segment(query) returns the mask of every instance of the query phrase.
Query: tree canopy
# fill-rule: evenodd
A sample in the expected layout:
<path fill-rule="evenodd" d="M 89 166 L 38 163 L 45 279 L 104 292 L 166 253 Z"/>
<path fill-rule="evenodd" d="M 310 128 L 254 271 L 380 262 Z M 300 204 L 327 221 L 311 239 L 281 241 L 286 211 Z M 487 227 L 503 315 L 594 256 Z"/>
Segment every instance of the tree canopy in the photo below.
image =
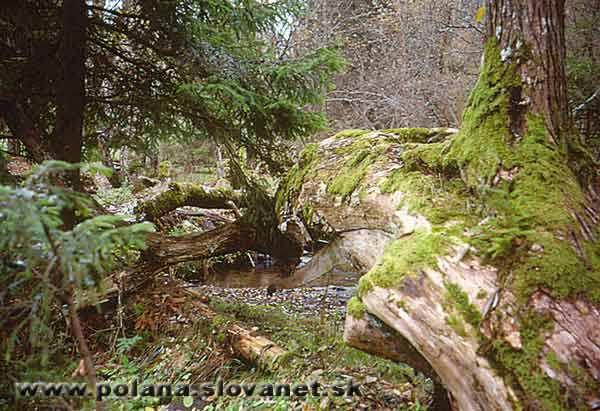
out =
<path fill-rule="evenodd" d="M 213 0 L 160 1 L 156 0 L 130 0 L 114 3 L 97 1 L 85 6 L 83 15 L 69 20 L 62 11 L 61 2 L 50 0 L 28 1 L 6 2 L 1 6 L 0 115 L 7 135 L 23 142 L 32 159 L 54 158 L 78 161 L 78 157 L 65 158 L 63 151 L 68 140 L 78 137 L 60 135 L 58 123 L 62 105 L 69 105 L 73 102 L 60 97 L 76 79 L 65 77 L 65 67 L 77 49 L 71 29 L 79 24 L 85 28 L 81 43 L 84 53 L 85 107 L 69 107 L 64 110 L 83 110 L 82 148 L 94 147 L 98 134 L 109 135 L 111 141 L 138 148 L 165 137 L 213 138 L 231 145 L 245 145 L 273 166 L 277 165 L 274 142 L 307 136 L 325 125 L 322 113 L 304 110 L 305 105 L 318 103 L 333 74 L 343 66 L 333 49 L 323 47 L 292 59 L 272 32 L 285 34 L 286 24 L 302 12 L 301 2 L 290 0 L 274 2 Z M 84 5 L 83 0 L 70 3 Z"/>

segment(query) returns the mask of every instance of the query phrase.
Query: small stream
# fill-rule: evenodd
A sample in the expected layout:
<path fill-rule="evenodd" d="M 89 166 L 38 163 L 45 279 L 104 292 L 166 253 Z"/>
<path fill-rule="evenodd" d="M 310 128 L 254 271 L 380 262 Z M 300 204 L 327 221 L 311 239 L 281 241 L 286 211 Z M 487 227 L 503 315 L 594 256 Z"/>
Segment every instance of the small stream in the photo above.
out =
<path fill-rule="evenodd" d="M 294 288 L 298 287 L 301 280 L 296 276 L 285 276 L 279 266 L 258 266 L 255 268 L 249 268 L 218 270 L 213 271 L 206 276 L 204 283 L 210 285 L 226 288 L 266 288 L 273 286 L 278 289 Z M 313 287 L 342 286 L 350 287 L 356 285 L 359 277 L 358 274 L 339 271 L 335 271 L 316 279 L 307 284 L 300 285 L 302 288 L 308 286 Z"/>
<path fill-rule="evenodd" d="M 228 302 L 277 307 L 290 314 L 344 313 L 347 300 L 355 293 L 358 275 L 353 273 L 335 272 L 317 279 L 310 284 L 297 287 L 298 278 L 283 277 L 281 268 L 275 266 L 258 266 L 254 268 L 249 268 L 218 270 L 208 274 L 201 285 L 195 287 L 208 297 L 216 297 Z"/>

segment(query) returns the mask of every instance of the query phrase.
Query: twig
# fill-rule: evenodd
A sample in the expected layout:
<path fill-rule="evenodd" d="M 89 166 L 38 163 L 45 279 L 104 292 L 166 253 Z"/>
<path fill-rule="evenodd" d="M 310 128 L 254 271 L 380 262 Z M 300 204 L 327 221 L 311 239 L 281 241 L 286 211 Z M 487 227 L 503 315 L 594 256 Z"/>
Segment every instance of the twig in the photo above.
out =
<path fill-rule="evenodd" d="M 95 368 L 93 362 L 91 353 L 84 335 L 83 334 L 81 323 L 77 312 L 77 308 L 73 296 L 74 290 L 72 285 L 67 293 L 66 300 L 68 306 L 71 325 L 72 330 L 77 339 L 79 351 L 83 358 L 89 382 L 94 392 L 96 391 L 96 387 L 97 381 Z M 102 402 L 97 400 L 96 403 L 96 411 L 102 411 L 104 408 Z"/>

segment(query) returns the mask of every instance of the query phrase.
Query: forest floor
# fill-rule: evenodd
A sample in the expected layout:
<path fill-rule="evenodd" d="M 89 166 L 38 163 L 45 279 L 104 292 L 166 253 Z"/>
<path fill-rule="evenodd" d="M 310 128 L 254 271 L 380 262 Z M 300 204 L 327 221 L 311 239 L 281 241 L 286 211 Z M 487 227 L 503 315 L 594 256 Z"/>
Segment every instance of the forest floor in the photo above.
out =
<path fill-rule="evenodd" d="M 350 380 L 361 385 L 361 398 L 333 397 L 280 398 L 246 397 L 216 397 L 190 402 L 183 397 L 127 400 L 109 399 L 111 409 L 202 410 L 266 410 L 369 409 L 420 410 L 430 401 L 432 387 L 430 382 L 407 366 L 372 356 L 347 346 L 342 338 L 345 309 L 341 302 L 345 298 L 324 288 L 279 290 L 269 297 L 263 289 L 224 289 L 212 286 L 193 287 L 211 296 L 201 299 L 216 312 L 273 341 L 289 353 L 274 370 L 266 370 L 243 362 L 236 357 L 220 336 L 217 324 L 200 316 L 195 306 L 195 299 L 184 291 L 190 285 L 166 275 L 156 279 L 152 285 L 126 302 L 116 317 L 113 313 L 87 315 L 87 332 L 96 336 L 95 341 L 102 341 L 98 333 L 105 332 L 104 344 L 95 346 L 99 377 L 116 382 L 130 382 L 133 378 L 148 383 L 164 382 L 194 384 L 218 381 L 245 383 L 307 383 L 318 381 L 324 388 L 333 383 L 346 385 Z"/>
<path fill-rule="evenodd" d="M 90 308 L 85 314 L 88 340 L 94 341 L 93 350 L 100 380 L 130 382 L 134 379 L 148 383 L 161 382 L 195 384 L 219 380 L 240 383 L 308 383 L 317 381 L 323 386 L 353 382 L 361 385 L 361 398 L 354 398 L 329 396 L 297 398 L 275 397 L 212 397 L 207 399 L 178 397 L 132 399 L 125 401 L 109 397 L 109 409 L 200 410 L 287 410 L 366 409 L 423 410 L 431 399 L 432 383 L 407 366 L 373 356 L 347 346 L 343 341 L 343 327 L 347 301 L 355 291 L 353 287 L 332 283 L 322 287 L 266 290 L 271 275 L 277 275 L 277 266 L 264 269 L 239 268 L 239 259 L 228 269 L 229 260 L 218 261 L 218 268 L 211 269 L 209 277 L 201 274 L 202 266 L 198 264 L 185 264 L 159 276 L 151 284 L 115 306 L 102 308 L 103 313 Z M 288 352 L 275 369 L 262 369 L 237 359 L 220 332 L 219 325 L 199 314 L 198 303 L 207 304 L 222 318 L 226 318 L 274 342 Z M 101 190 L 96 198 L 112 212 L 133 217 L 134 204 L 162 188 L 153 188 L 132 194 L 131 186 L 119 189 Z M 198 221 L 178 221 L 167 231 L 172 235 L 198 228 Z M 204 297 L 195 297 L 185 290 L 193 289 Z M 229 275 L 236 269 L 240 275 Z"/>

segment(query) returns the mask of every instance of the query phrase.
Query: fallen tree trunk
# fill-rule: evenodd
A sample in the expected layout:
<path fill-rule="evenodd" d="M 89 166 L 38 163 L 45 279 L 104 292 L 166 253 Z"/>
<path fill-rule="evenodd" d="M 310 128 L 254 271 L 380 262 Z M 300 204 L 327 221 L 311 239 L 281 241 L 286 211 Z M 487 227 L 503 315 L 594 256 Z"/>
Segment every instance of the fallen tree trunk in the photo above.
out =
<path fill-rule="evenodd" d="M 218 328 L 218 333 L 225 336 L 223 344 L 229 346 L 236 356 L 242 359 L 247 363 L 256 365 L 261 368 L 268 369 L 273 369 L 277 367 L 281 358 L 288 352 L 270 340 L 244 328 L 232 321 L 219 315 L 208 306 L 198 301 L 195 301 L 196 308 L 198 308 L 201 315 L 212 322 L 214 326 Z M 191 296 L 200 299 L 204 297 L 200 292 L 186 287 L 185 292 Z"/>
<path fill-rule="evenodd" d="M 186 287 L 178 288 L 193 300 L 194 313 L 207 320 L 215 330 L 215 337 L 220 344 L 231 350 L 234 355 L 249 364 L 255 365 L 260 368 L 273 370 L 277 368 L 282 357 L 287 354 L 285 350 L 269 339 L 243 327 L 230 318 L 217 313 L 204 303 L 206 297 L 197 290 Z M 122 300 L 128 295 L 137 290 L 140 285 L 140 280 L 130 276 L 132 273 L 123 272 L 116 276 L 115 280 L 108 284 L 101 299 L 89 300 L 85 295 L 81 296 L 76 304 L 77 311 L 81 312 L 90 309 L 94 305 L 106 307 L 105 303 L 116 300 L 119 294 Z M 108 309 L 113 309 L 116 305 L 110 304 Z M 149 281 L 146 277 L 143 282 Z M 152 275 L 157 274 L 150 271 Z"/>
<path fill-rule="evenodd" d="M 141 203 L 136 206 L 135 212 L 144 216 L 147 220 L 155 222 L 161 217 L 174 210 L 180 207 L 188 206 L 197 207 L 208 209 L 232 209 L 231 201 L 240 207 L 246 206 L 241 195 L 235 191 L 223 189 L 208 189 L 196 184 L 188 183 L 170 183 L 167 190 L 161 192 L 153 198 L 147 200 Z"/>
<path fill-rule="evenodd" d="M 143 252 L 142 259 L 146 262 L 164 269 L 169 266 L 183 262 L 198 260 L 229 254 L 240 251 L 254 250 L 264 252 L 264 245 L 258 244 L 255 228 L 242 222 L 227 223 L 209 231 L 178 236 L 169 236 L 159 233 L 153 233 L 148 236 L 146 242 L 148 248 Z"/>
<path fill-rule="evenodd" d="M 460 410 L 563 410 L 600 408 L 600 269 L 600 248 L 598 228 L 600 209 L 600 178 L 597 168 L 571 131 L 566 108 L 564 65 L 564 1 L 488 1 L 487 39 L 480 77 L 472 92 L 458 133 L 438 139 L 425 138 L 423 129 L 386 130 L 381 132 L 347 131 L 307 148 L 278 193 L 278 208 L 286 219 L 290 213 L 302 219 L 310 232 L 312 224 L 338 233 L 357 228 L 382 230 L 392 234 L 383 254 L 361 279 L 351 315 L 368 311 L 404 337 L 429 363 L 451 395 L 453 405 Z M 356 329 L 356 323 L 349 319 L 348 342 L 365 349 L 365 339 L 375 337 L 369 328 Z M 377 346 L 396 350 L 393 337 Z"/>

